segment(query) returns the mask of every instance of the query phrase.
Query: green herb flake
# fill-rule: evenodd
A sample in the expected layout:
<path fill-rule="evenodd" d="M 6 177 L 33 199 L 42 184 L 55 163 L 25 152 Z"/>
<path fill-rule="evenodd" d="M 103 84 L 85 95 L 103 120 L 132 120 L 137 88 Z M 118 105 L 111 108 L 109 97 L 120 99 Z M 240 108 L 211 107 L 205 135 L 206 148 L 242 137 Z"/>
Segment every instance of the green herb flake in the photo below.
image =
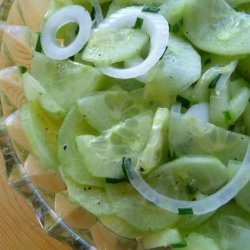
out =
<path fill-rule="evenodd" d="M 20 69 L 21 74 L 23 74 L 27 72 L 27 68 L 24 66 L 19 66 L 19 71 Z"/>
<path fill-rule="evenodd" d="M 178 211 L 179 215 L 192 215 L 193 213 L 193 209 L 191 208 L 178 208 Z"/>
<path fill-rule="evenodd" d="M 182 248 L 187 247 L 187 242 L 185 241 L 181 241 L 183 242 L 171 244 L 171 247 L 174 248 Z"/>
<path fill-rule="evenodd" d="M 142 9 L 142 12 L 146 12 L 157 13 L 161 10 L 159 9 L 161 8 L 147 5 L 144 5 Z"/>
<path fill-rule="evenodd" d="M 208 87 L 209 89 L 213 89 L 217 86 L 216 85 L 222 74 L 218 74 L 211 82 Z"/>
<path fill-rule="evenodd" d="M 37 33 L 38 35 L 37 43 L 36 44 L 35 51 L 41 53 L 42 51 L 41 38 L 40 33 Z"/>
<path fill-rule="evenodd" d="M 176 101 L 181 103 L 183 107 L 188 108 L 190 107 L 190 101 L 187 99 L 181 96 L 177 95 L 176 100 Z"/>
<path fill-rule="evenodd" d="M 134 28 L 137 29 L 141 29 L 143 22 L 144 21 L 143 18 L 137 17 L 137 18 L 135 22 Z"/>
<path fill-rule="evenodd" d="M 127 170 L 131 165 L 131 158 L 123 157 L 122 160 L 122 169 L 125 177 L 124 180 L 129 181 L 128 175 L 127 174 Z"/>
<path fill-rule="evenodd" d="M 232 118 L 230 113 L 227 109 L 226 111 L 223 111 L 224 117 L 226 121 L 230 121 Z"/>

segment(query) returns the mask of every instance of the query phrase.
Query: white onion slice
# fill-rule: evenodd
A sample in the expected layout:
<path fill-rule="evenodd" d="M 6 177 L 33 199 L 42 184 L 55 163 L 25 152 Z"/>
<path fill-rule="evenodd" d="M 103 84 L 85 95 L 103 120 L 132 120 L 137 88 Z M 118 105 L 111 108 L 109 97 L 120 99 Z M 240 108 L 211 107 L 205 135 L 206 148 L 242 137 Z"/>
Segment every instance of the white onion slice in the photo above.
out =
<path fill-rule="evenodd" d="M 106 19 L 99 27 L 108 27 L 118 29 L 125 27 L 134 27 L 137 17 L 144 19 L 142 26 L 142 30 L 146 31 L 150 36 L 150 49 L 149 53 L 147 57 L 143 62 L 136 66 L 124 69 L 115 68 L 110 66 L 106 67 L 100 67 L 103 73 L 112 77 L 117 78 L 124 79 L 135 78 L 144 74 L 150 70 L 159 60 L 163 54 L 166 48 L 168 43 L 169 33 L 169 28 L 168 23 L 164 17 L 160 14 L 156 13 L 142 12 L 142 7 L 131 6 L 120 10 Z"/>
<path fill-rule="evenodd" d="M 194 116 L 200 121 L 206 123 L 210 122 L 209 121 L 209 107 L 208 103 L 204 102 L 203 102 L 192 106 L 192 107 L 187 110 L 186 114 L 188 114 Z"/>
<path fill-rule="evenodd" d="M 95 11 L 95 18 L 97 26 L 98 28 L 99 24 L 103 21 L 103 16 L 101 7 L 98 0 L 92 0 L 92 6 L 94 7 Z"/>
<path fill-rule="evenodd" d="M 81 48 L 85 45 L 89 38 L 91 31 L 92 21 L 90 16 L 88 12 L 82 6 L 74 5 L 69 5 L 62 8 L 58 11 L 47 21 L 41 35 L 41 44 L 44 52 L 49 58 L 61 60 L 68 58 L 74 55 L 81 50 Z M 79 31 L 77 35 L 72 43 L 66 47 L 60 47 L 56 40 L 56 34 L 61 27 L 72 22 L 77 23 L 79 27 Z"/>
<path fill-rule="evenodd" d="M 250 179 L 250 145 L 248 145 L 247 151 L 244 158 L 240 168 L 234 177 L 224 186 L 220 190 L 213 194 L 202 199 L 194 201 L 189 201 L 179 200 L 167 197 L 159 193 L 151 187 L 145 182 L 140 174 L 134 166 L 130 165 L 126 166 L 126 171 L 130 182 L 135 189 L 146 199 L 150 201 L 159 207 L 174 213 L 179 213 L 180 210 L 191 209 L 194 215 L 202 215 L 214 211 L 234 198 L 241 189 L 247 184 Z"/>

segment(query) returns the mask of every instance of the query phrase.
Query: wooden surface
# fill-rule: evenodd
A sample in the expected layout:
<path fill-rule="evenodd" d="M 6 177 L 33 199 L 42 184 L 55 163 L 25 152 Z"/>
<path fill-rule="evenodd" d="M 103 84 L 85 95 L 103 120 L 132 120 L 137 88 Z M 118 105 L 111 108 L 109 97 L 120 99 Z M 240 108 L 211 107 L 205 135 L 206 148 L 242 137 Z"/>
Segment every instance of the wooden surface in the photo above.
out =
<path fill-rule="evenodd" d="M 3 166 L 2 158 L 0 154 L 0 250 L 39 250 L 51 250 L 58 250 L 56 249 L 65 250 L 69 250 L 69 248 L 57 241 L 46 235 L 41 228 L 36 219 L 32 208 L 28 205 L 23 197 L 13 190 L 8 186 Z"/>

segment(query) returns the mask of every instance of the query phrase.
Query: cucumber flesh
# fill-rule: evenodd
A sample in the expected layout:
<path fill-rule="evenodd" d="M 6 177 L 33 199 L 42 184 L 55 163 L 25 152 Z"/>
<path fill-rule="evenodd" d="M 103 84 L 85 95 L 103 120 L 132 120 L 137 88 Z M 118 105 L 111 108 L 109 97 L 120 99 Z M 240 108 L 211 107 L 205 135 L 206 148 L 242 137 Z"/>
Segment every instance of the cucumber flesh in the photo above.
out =
<path fill-rule="evenodd" d="M 78 183 L 83 185 L 102 186 L 104 185 L 104 179 L 100 178 L 93 177 L 88 171 L 85 165 L 82 161 L 78 153 L 75 141 L 75 137 L 79 135 L 88 134 L 94 134 L 97 132 L 92 128 L 91 128 L 79 111 L 75 107 L 70 110 L 65 119 L 58 133 L 58 158 L 65 175 L 69 176 L 74 181 Z"/>
<path fill-rule="evenodd" d="M 104 189 L 99 187 L 95 187 L 87 185 L 80 185 L 72 180 L 72 179 L 66 177 L 65 179 L 67 188 L 68 195 L 70 200 L 78 204 L 86 209 L 93 214 L 97 216 L 100 216 L 112 214 L 112 208 Z"/>
<path fill-rule="evenodd" d="M 32 62 L 30 73 L 42 86 L 45 90 L 51 97 L 59 106 L 67 111 L 74 105 L 77 99 L 91 92 L 103 89 L 106 83 L 104 81 L 102 73 L 96 68 L 67 60 L 61 61 L 53 60 L 46 57 L 46 56 L 39 53 L 35 53 Z"/>
<path fill-rule="evenodd" d="M 180 217 L 176 214 L 171 213 L 159 208 L 156 206 L 144 200 L 144 198 L 135 191 L 129 184 L 125 183 L 120 183 L 116 184 L 106 184 L 106 191 L 111 202 L 113 210 L 116 215 L 124 220 L 128 223 L 141 230 L 146 231 L 153 231 L 163 229 L 168 226 L 168 227 L 172 226 L 178 219 Z"/>
<path fill-rule="evenodd" d="M 146 178 L 147 182 L 156 190 L 164 195 L 179 199 L 197 198 L 197 193 L 201 193 L 207 195 L 212 194 L 224 185 L 228 181 L 229 177 L 227 167 L 222 164 L 217 158 L 210 156 L 182 156 L 182 157 L 162 165 L 151 172 Z"/>
<path fill-rule="evenodd" d="M 89 62 L 100 65 L 108 65 L 119 62 L 122 62 L 134 57 L 139 54 L 140 50 L 144 47 L 149 40 L 148 34 L 139 29 L 125 28 L 119 30 L 105 27 L 94 30 L 82 54 L 82 59 Z"/>
<path fill-rule="evenodd" d="M 37 80 L 28 73 L 25 73 L 23 76 L 24 85 L 23 85 L 25 96 L 28 101 L 33 101 L 37 100 L 40 103 L 41 107 L 54 117 L 61 120 L 64 118 L 65 114 L 65 110 L 60 107 L 48 94 L 46 91 Z"/>
<path fill-rule="evenodd" d="M 137 165 L 143 173 L 147 173 L 159 165 L 164 162 L 166 162 L 168 155 L 168 139 L 167 141 L 168 135 L 168 128 L 169 118 L 170 114 L 168 109 L 166 108 L 158 108 L 155 114 L 150 134 L 149 139 L 145 148 L 139 157 Z"/>
<path fill-rule="evenodd" d="M 213 125 L 208 123 L 204 125 L 195 118 L 188 115 L 183 115 L 173 114 L 170 116 L 169 131 L 169 140 L 170 152 L 171 152 L 178 156 L 183 155 L 212 155 L 216 157 L 223 163 L 227 165 L 229 160 L 233 160 L 231 159 L 242 161 L 246 152 L 247 147 L 249 142 L 249 137 L 245 135 L 238 133 L 233 132 Z"/>
<path fill-rule="evenodd" d="M 106 90 L 108 91 L 97 92 L 93 93 L 82 98 L 77 100 L 77 105 L 79 110 L 86 118 L 86 119 L 91 126 L 101 132 L 105 130 L 109 129 L 113 126 L 125 120 L 146 110 L 146 106 L 137 98 L 130 93 L 126 91 L 118 90 Z M 95 110 L 95 112 L 92 111 Z"/>
<path fill-rule="evenodd" d="M 120 179 L 124 177 L 124 174 L 122 168 L 122 158 L 126 156 L 132 159 L 133 162 L 136 162 L 139 155 L 146 145 L 152 124 L 152 113 L 145 113 L 132 117 L 104 132 L 99 136 L 87 135 L 77 136 L 76 141 L 78 150 L 84 164 L 92 175 L 98 177 L 115 178 Z"/>
<path fill-rule="evenodd" d="M 56 120 L 51 117 L 35 102 L 29 102 L 23 106 L 20 112 L 21 123 L 30 145 L 32 149 L 33 153 L 43 164 L 45 166 L 50 169 L 57 169 L 59 165 L 57 157 L 57 153 L 56 146 L 57 135 L 59 128 L 61 124 L 58 120 Z"/>

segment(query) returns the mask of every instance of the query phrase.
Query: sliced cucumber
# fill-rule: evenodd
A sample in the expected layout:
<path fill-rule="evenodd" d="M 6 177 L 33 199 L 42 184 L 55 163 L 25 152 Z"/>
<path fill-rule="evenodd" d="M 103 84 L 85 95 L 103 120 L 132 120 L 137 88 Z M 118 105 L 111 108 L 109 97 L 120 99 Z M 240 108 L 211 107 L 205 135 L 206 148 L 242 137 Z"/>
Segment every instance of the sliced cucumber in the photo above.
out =
<path fill-rule="evenodd" d="M 58 120 L 54 119 L 50 116 L 35 102 L 28 102 L 20 111 L 21 124 L 28 139 L 30 145 L 32 149 L 34 155 L 42 162 L 44 166 L 50 169 L 54 169 L 58 168 L 57 149 L 56 150 L 57 140 L 57 135 L 59 128 L 61 124 Z"/>
<path fill-rule="evenodd" d="M 195 233 L 190 233 L 186 239 L 187 246 L 183 249 L 188 250 L 221 250 L 221 248 L 218 242 L 216 242 L 213 238 L 207 237 L 207 236 Z"/>
<path fill-rule="evenodd" d="M 42 108 L 43 108 L 50 114 L 56 118 L 61 119 L 65 116 L 65 110 L 64 110 L 50 97 L 46 91 L 37 80 L 28 73 L 25 73 L 23 76 L 24 86 L 23 86 L 26 99 L 29 101 L 38 101 L 40 104 Z"/>
<path fill-rule="evenodd" d="M 222 92 L 222 88 L 228 83 L 230 77 L 235 69 L 237 65 L 237 61 L 232 61 L 226 65 L 222 66 L 215 66 L 210 68 L 205 72 L 203 74 L 196 85 L 195 86 L 193 92 L 193 98 L 196 102 L 209 101 L 210 89 L 215 89 L 218 96 L 221 90 Z"/>
<path fill-rule="evenodd" d="M 89 66 L 70 61 L 70 60 L 59 61 L 50 59 L 43 55 L 36 52 L 33 58 L 32 65 L 30 73 L 42 86 L 55 102 L 60 106 L 67 111 L 74 105 L 77 99 L 89 93 L 102 89 L 107 84 L 103 80 L 101 72 L 96 68 Z"/>
<path fill-rule="evenodd" d="M 99 187 L 96 187 L 84 185 L 80 185 L 69 178 L 65 178 L 66 184 L 67 186 L 68 196 L 70 200 L 78 204 L 86 209 L 90 212 L 97 216 L 109 215 L 112 214 L 112 209 L 106 193 L 105 190 Z"/>
<path fill-rule="evenodd" d="M 58 158 L 61 166 L 65 174 L 71 178 L 78 183 L 84 185 L 103 186 L 105 180 L 91 176 L 78 153 L 75 141 L 75 137 L 79 135 L 88 134 L 94 134 L 97 132 L 89 126 L 85 119 L 75 107 L 70 110 L 63 123 L 58 133 Z"/>
<path fill-rule="evenodd" d="M 137 165 L 143 173 L 146 173 L 150 171 L 159 165 L 167 160 L 168 154 L 168 130 L 169 116 L 170 114 L 168 109 L 166 108 L 158 108 L 155 114 L 153 121 L 153 123 L 150 134 L 149 139 L 145 148 L 139 157 Z"/>
<path fill-rule="evenodd" d="M 250 17 L 244 13 L 237 12 L 232 8 L 223 0 L 213 0 L 209 1 L 203 0 L 190 0 L 186 2 L 184 14 L 184 28 L 186 37 L 196 46 L 201 50 L 210 52 L 215 54 L 219 54 L 227 56 L 230 55 L 242 55 L 250 53 L 250 43 L 247 42 L 249 37 L 249 30 L 245 28 L 248 27 L 250 23 Z"/>
<path fill-rule="evenodd" d="M 114 213 L 119 217 L 126 221 L 130 224 L 139 229 L 145 231 L 153 231 L 162 229 L 168 226 L 169 227 L 173 225 L 178 219 L 178 215 L 163 210 L 148 202 L 132 188 L 130 184 L 124 183 L 117 184 L 106 184 L 106 191 L 111 202 Z"/>
<path fill-rule="evenodd" d="M 170 95 L 175 95 L 179 93 L 185 89 L 198 80 L 201 74 L 201 59 L 199 55 L 192 46 L 188 42 L 183 39 L 173 35 L 170 35 L 169 39 L 168 48 L 163 57 L 148 73 L 148 83 L 145 87 L 145 95 L 149 98 L 153 100 L 161 99 L 166 98 Z"/>
<path fill-rule="evenodd" d="M 239 118 L 243 113 L 247 106 L 250 96 L 250 90 L 248 86 L 248 83 L 242 79 L 238 79 L 230 83 L 231 93 L 231 99 L 228 107 L 226 111 L 228 115 L 227 125 L 233 125 Z"/>
<path fill-rule="evenodd" d="M 220 245 L 220 249 L 236 250 L 234 249 L 249 250 L 250 238 L 249 240 L 250 225 L 249 221 L 245 216 L 245 218 L 238 215 L 243 213 L 236 211 L 238 210 L 237 206 L 233 206 L 234 210 L 229 213 L 225 210 L 222 214 L 223 208 L 220 213 L 216 214 L 202 226 L 199 230 L 202 234 L 212 238 L 216 240 Z M 202 247 L 197 249 L 203 249 Z M 207 248 L 210 249 L 212 248 Z"/>
<path fill-rule="evenodd" d="M 126 91 L 118 90 L 106 90 L 108 91 L 97 92 L 93 93 L 82 98 L 77 101 L 78 108 L 81 113 L 86 117 L 86 119 L 90 125 L 100 131 L 106 130 L 112 127 L 112 126 L 121 122 L 128 118 L 138 114 L 146 109 L 146 104 L 143 106 L 142 102 Z M 95 110 L 95 112 L 92 111 Z"/>
<path fill-rule="evenodd" d="M 210 156 L 184 156 L 180 158 L 167 163 L 157 168 L 150 173 L 146 178 L 147 182 L 156 190 L 164 195 L 179 199 L 196 199 L 198 198 L 197 194 L 202 193 L 208 195 L 213 193 L 223 186 L 227 182 L 229 178 L 227 169 L 217 158 Z"/>
<path fill-rule="evenodd" d="M 131 158 L 133 162 L 136 162 L 139 155 L 146 145 L 152 124 L 152 113 L 145 113 L 128 119 L 121 123 L 104 132 L 99 136 L 87 135 L 77 136 L 76 139 L 77 147 L 83 162 L 92 175 L 98 177 L 117 178 L 119 179 L 125 177 L 122 168 L 122 158 L 125 156 Z"/>
<path fill-rule="evenodd" d="M 119 30 L 110 28 L 101 28 L 94 30 L 82 54 L 82 59 L 99 65 L 108 65 L 119 62 L 125 61 L 137 55 L 146 44 L 149 40 L 148 34 L 139 29 L 125 28 Z"/>
<path fill-rule="evenodd" d="M 170 229 L 168 228 L 160 231 L 158 231 L 144 235 L 143 239 L 143 243 L 144 249 L 149 249 L 161 247 L 165 247 L 182 242 L 182 237 L 178 229 L 172 228 L 174 229 Z"/>
<path fill-rule="evenodd" d="M 215 91 L 211 91 L 210 100 L 210 105 L 209 114 L 210 122 L 215 125 L 224 128 L 228 128 L 228 125 L 227 120 L 225 115 L 225 111 L 228 109 L 230 96 L 229 95 L 228 87 L 227 85 L 221 90 L 219 95 L 216 94 Z"/>
<path fill-rule="evenodd" d="M 199 122 L 196 118 L 188 115 L 184 115 L 172 114 L 170 118 L 169 129 L 169 139 L 170 151 L 176 155 L 213 155 L 226 165 L 227 165 L 229 160 L 233 159 L 241 161 L 243 160 L 249 141 L 249 137 L 245 135 L 238 133 L 233 132 L 210 124 L 203 124 Z"/>
<path fill-rule="evenodd" d="M 115 215 L 104 215 L 106 216 L 102 216 L 99 218 L 102 224 L 109 229 L 118 235 L 129 239 L 134 239 L 143 235 L 143 231 L 139 230 L 126 222 L 126 221 L 122 219 Z"/>

